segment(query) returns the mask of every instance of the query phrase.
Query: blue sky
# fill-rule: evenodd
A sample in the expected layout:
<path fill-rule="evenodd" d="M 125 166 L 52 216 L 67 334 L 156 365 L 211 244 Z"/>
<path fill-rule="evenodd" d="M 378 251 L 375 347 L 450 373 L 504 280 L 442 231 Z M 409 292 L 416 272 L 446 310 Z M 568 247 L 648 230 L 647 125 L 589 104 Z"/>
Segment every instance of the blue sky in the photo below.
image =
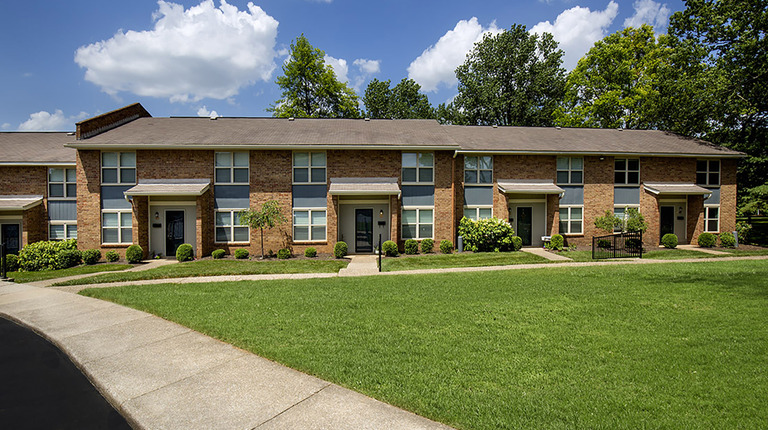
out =
<path fill-rule="evenodd" d="M 681 0 L 542 0 L 522 1 L 410 0 L 261 0 L 253 1 L 185 0 L 151 1 L 79 0 L 61 1 L 28 0 L 3 2 L 0 8 L 0 130 L 73 130 L 75 122 L 138 101 L 154 116 L 207 116 L 214 112 L 220 116 L 270 116 L 265 110 L 281 96 L 275 82 L 293 39 L 303 32 L 314 46 L 324 50 L 336 73 L 361 95 L 371 78 L 396 82 L 409 77 L 420 83 L 433 106 L 447 101 L 457 93 L 453 71 L 482 34 L 507 29 L 514 24 L 526 25 L 530 31 L 553 33 L 565 53 L 565 67 L 569 69 L 599 39 L 624 27 L 650 23 L 658 33 L 665 32 L 668 15 L 684 8 Z"/>

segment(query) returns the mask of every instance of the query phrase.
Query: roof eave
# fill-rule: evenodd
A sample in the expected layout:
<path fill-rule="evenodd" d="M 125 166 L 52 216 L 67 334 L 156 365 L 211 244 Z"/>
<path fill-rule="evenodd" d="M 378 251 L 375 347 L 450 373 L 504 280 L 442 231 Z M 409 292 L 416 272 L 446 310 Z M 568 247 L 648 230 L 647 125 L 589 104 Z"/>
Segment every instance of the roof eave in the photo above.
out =
<path fill-rule="evenodd" d="M 541 151 L 519 150 L 494 150 L 472 149 L 462 149 L 454 151 L 457 154 L 482 154 L 505 155 L 574 155 L 597 156 L 626 156 L 649 157 L 700 158 L 745 158 L 748 154 L 740 153 L 721 154 L 723 155 L 705 153 L 670 153 L 648 152 L 589 151 Z"/>
<path fill-rule="evenodd" d="M 387 145 L 341 145 L 311 144 L 262 145 L 254 144 L 110 144 L 78 143 L 65 144 L 66 147 L 83 150 L 150 150 L 173 149 L 216 150 L 302 150 L 313 149 L 336 150 L 408 150 L 431 151 L 455 151 L 458 145 L 411 145 L 407 144 Z"/>

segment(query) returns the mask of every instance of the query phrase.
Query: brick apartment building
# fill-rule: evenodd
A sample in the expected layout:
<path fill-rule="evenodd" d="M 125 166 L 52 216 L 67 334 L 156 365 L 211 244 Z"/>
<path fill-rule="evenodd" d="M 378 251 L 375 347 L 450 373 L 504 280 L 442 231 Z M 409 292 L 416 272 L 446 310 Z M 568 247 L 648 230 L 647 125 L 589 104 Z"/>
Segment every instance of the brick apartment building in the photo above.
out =
<path fill-rule="evenodd" d="M 257 253 L 260 247 L 259 233 L 237 223 L 240 209 L 260 207 L 267 200 L 277 200 L 289 222 L 265 233 L 265 248 L 275 250 L 289 246 L 296 254 L 311 246 L 329 253 L 337 241 L 347 241 L 351 253 L 371 253 L 379 240 L 431 239 L 456 241 L 458 222 L 464 216 L 475 219 L 493 216 L 508 220 L 527 245 L 540 247 L 543 236 L 561 233 L 571 245 L 588 246 L 596 232 L 593 221 L 608 209 L 620 214 L 628 208 L 637 207 L 651 225 L 644 238 L 646 245 L 657 246 L 664 232 L 676 233 L 681 243 L 694 243 L 701 232 L 733 231 L 736 221 L 736 163 L 743 154 L 703 142 L 659 131 L 508 127 L 443 126 L 432 120 L 294 119 L 259 118 L 153 118 L 139 103 L 78 123 L 76 135 L 67 137 L 62 153 L 76 152 L 76 230 L 79 247 L 123 252 L 129 244 L 138 243 L 150 255 L 173 255 L 178 244 L 191 243 L 199 257 L 214 250 L 244 248 Z M 18 194 L 41 196 L 45 208 L 46 190 L 58 184 L 51 165 L 39 160 L 43 175 L 27 181 L 35 189 L 10 186 L 14 174 L 1 172 L 0 200 Z M 40 223 L 20 243 L 41 239 L 57 223 L 46 208 L 22 224 Z M 16 216 L 33 210 L 13 205 Z"/>

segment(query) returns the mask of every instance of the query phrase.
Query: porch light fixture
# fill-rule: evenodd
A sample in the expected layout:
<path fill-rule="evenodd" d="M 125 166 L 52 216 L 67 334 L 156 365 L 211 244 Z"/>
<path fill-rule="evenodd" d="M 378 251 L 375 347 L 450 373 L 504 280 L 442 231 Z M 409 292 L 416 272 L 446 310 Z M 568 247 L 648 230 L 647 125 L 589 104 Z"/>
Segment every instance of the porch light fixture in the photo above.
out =
<path fill-rule="evenodd" d="M 154 218 L 156 222 L 157 221 L 159 220 L 159 212 L 156 211 L 154 214 Z"/>
<path fill-rule="evenodd" d="M 380 210 L 379 214 L 379 218 L 383 218 L 384 217 L 384 213 L 383 210 Z"/>

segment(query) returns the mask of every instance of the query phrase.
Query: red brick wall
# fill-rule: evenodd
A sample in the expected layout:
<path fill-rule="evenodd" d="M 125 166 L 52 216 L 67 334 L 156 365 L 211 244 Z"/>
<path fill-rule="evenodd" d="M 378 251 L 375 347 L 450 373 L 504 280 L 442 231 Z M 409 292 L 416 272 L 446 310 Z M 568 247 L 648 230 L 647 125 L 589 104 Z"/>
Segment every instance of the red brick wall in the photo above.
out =
<path fill-rule="evenodd" d="M 251 208 L 258 209 L 267 201 L 276 199 L 282 209 L 282 213 L 286 220 L 283 224 L 264 231 L 264 252 L 271 250 L 276 253 L 281 248 L 291 247 L 292 227 L 292 151 L 251 151 L 250 162 L 250 173 L 251 177 L 250 200 Z M 252 255 L 261 255 L 261 232 L 257 229 L 252 229 L 250 251 Z M 293 246 L 293 253 L 302 252 L 304 247 Z M 315 246 L 319 252 L 327 252 L 327 248 L 321 251 L 319 246 Z"/>
<path fill-rule="evenodd" d="M 584 157 L 584 190 L 583 235 L 568 237 L 568 244 L 575 244 L 580 247 L 591 247 L 593 237 L 606 234 L 604 231 L 596 229 L 594 225 L 595 219 L 604 215 L 607 210 L 613 212 L 614 206 L 614 158 L 606 157 L 601 161 L 599 157 Z"/>
<path fill-rule="evenodd" d="M 0 195 L 42 195 L 44 199 L 42 204 L 24 211 L 22 219 L 21 246 L 34 242 L 48 239 L 47 202 L 47 174 L 48 168 L 44 166 L 1 166 L 0 171 Z"/>
<path fill-rule="evenodd" d="M 453 178 L 452 170 L 453 162 L 453 152 L 445 151 L 435 152 L 435 168 L 434 172 L 435 190 L 434 202 L 435 208 L 434 240 L 439 246 L 440 240 L 449 240 L 453 241 Z"/>
<path fill-rule="evenodd" d="M 696 160 L 687 158 L 659 157 L 641 157 L 640 162 L 640 175 L 641 183 L 650 182 L 675 182 L 696 183 Z M 648 224 L 648 228 L 642 239 L 646 247 L 653 247 L 660 244 L 660 209 L 657 196 L 641 188 L 640 211 Z M 699 231 L 703 223 L 701 219 L 701 200 L 692 196 L 687 199 L 688 212 L 687 231 L 689 241 L 694 238 L 695 231 Z"/>
<path fill-rule="evenodd" d="M 111 248 L 102 248 L 100 227 L 101 223 L 100 180 L 100 151 L 94 150 L 78 150 L 76 171 L 77 177 L 77 210 L 78 246 L 81 250 L 88 249 L 102 249 L 102 254 Z M 124 250 L 121 255 L 124 255 Z"/>
<path fill-rule="evenodd" d="M 526 155 L 495 155 L 493 163 L 494 167 L 494 206 L 493 213 L 495 217 L 502 219 L 509 219 L 509 205 L 507 197 L 504 193 L 500 191 L 496 185 L 498 180 L 517 179 L 541 179 L 554 180 L 556 176 L 556 156 Z M 558 205 L 552 206 L 548 200 L 547 210 L 550 212 L 558 210 Z M 549 213 L 548 218 L 552 216 Z"/>
<path fill-rule="evenodd" d="M 735 230 L 736 225 L 737 181 L 737 161 L 731 159 L 721 160 L 721 175 L 720 198 L 720 232 L 731 232 Z"/>

